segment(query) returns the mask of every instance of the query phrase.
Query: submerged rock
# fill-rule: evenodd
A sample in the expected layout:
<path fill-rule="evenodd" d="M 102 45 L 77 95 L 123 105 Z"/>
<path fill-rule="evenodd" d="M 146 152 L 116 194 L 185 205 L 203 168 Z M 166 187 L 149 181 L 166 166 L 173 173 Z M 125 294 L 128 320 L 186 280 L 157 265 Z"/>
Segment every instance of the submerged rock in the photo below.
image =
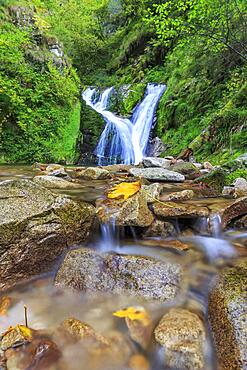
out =
<path fill-rule="evenodd" d="M 81 179 L 86 180 L 103 180 L 107 179 L 111 177 L 109 171 L 106 170 L 99 167 L 89 167 L 76 173 L 76 176 Z"/>
<path fill-rule="evenodd" d="M 155 299 L 161 301 L 171 300 L 175 297 L 179 290 L 182 274 L 182 270 L 180 265 L 166 261 L 160 261 L 154 258 L 142 256 L 113 254 L 100 254 L 93 250 L 84 248 L 75 250 L 68 252 L 57 274 L 55 281 L 55 285 L 65 288 L 67 287 L 88 292 L 107 292 L 115 294 L 121 294 L 132 295 L 149 299 Z"/>
<path fill-rule="evenodd" d="M 170 236 L 173 236 L 177 233 L 173 224 L 169 222 L 166 222 L 159 220 L 156 219 L 145 232 L 144 231 L 143 237 L 159 237 L 166 238 Z"/>
<path fill-rule="evenodd" d="M 42 176 L 35 176 L 33 179 L 34 182 L 49 189 L 65 189 L 76 188 L 81 187 L 79 186 L 81 185 L 70 182 L 59 177 L 52 176 L 48 175 Z"/>
<path fill-rule="evenodd" d="M 142 163 L 145 168 L 154 167 L 158 167 L 166 169 L 169 169 L 171 164 L 171 160 L 163 158 L 151 157 L 147 157 L 143 159 Z"/>
<path fill-rule="evenodd" d="M 193 198 L 195 194 L 193 190 L 184 190 L 180 192 L 176 192 L 170 193 L 166 195 L 162 196 L 161 200 L 164 201 L 170 201 L 185 200 L 189 200 Z"/>
<path fill-rule="evenodd" d="M 247 367 L 247 353 L 246 349 L 247 337 L 247 310 L 246 306 L 247 298 L 247 258 L 245 258 L 241 261 L 236 263 L 234 267 L 228 268 L 221 273 L 214 286 L 211 292 L 209 300 L 209 317 L 213 331 L 213 335 L 216 345 L 217 353 L 223 370 L 235 369 L 238 370 L 245 370 Z"/>
<path fill-rule="evenodd" d="M 206 337 L 205 329 L 202 321 L 196 314 L 181 308 L 172 308 L 162 318 L 155 330 L 155 339 L 164 349 L 164 362 L 165 366 L 178 369 L 195 370 L 204 369 L 204 358 L 203 353 Z"/>
<path fill-rule="evenodd" d="M 68 245 L 84 241 L 88 234 L 94 218 L 95 211 L 93 206 L 83 202 L 75 202 L 68 197 L 55 194 L 48 190 L 28 180 L 16 180 L 0 182 L 0 289 L 7 288 L 24 279 L 48 270 L 53 264 L 56 259 L 66 250 Z"/>
<path fill-rule="evenodd" d="M 183 182 L 185 179 L 184 175 L 181 174 L 176 172 L 161 168 L 133 168 L 129 171 L 133 176 L 138 177 L 142 177 L 148 180 L 157 181 L 178 182 Z"/>

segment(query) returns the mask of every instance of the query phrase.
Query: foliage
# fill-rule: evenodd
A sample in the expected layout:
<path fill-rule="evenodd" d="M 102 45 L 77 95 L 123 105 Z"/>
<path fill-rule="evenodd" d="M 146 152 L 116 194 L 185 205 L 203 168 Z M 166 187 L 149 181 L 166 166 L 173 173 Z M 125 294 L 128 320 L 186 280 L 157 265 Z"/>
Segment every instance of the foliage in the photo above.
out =
<path fill-rule="evenodd" d="M 237 178 L 245 178 L 243 179 L 247 180 L 247 170 L 245 169 L 238 169 L 234 171 L 226 176 L 226 185 L 232 185 Z"/>

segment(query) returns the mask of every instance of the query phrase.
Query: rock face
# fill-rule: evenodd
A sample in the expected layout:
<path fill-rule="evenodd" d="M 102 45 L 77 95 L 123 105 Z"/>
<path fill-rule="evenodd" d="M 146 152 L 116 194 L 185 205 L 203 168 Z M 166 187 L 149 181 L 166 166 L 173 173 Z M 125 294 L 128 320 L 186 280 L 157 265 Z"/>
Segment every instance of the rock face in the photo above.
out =
<path fill-rule="evenodd" d="M 43 175 L 39 176 L 35 176 L 33 179 L 34 182 L 49 189 L 71 189 L 80 187 L 80 185 L 70 182 L 59 177 L 47 175 L 41 176 Z"/>
<path fill-rule="evenodd" d="M 180 182 L 183 182 L 185 179 L 184 175 L 183 175 L 179 173 L 161 168 L 133 168 L 129 171 L 133 176 L 138 177 L 142 177 L 148 180 L 155 181 Z"/>
<path fill-rule="evenodd" d="M 234 190 L 235 188 L 234 195 L 236 197 L 241 197 L 247 195 L 247 181 L 243 178 L 237 178 L 234 183 Z"/>
<path fill-rule="evenodd" d="M 110 174 L 109 171 L 106 170 L 98 167 L 89 167 L 85 169 L 80 171 L 81 172 L 77 172 L 77 177 L 86 180 L 102 180 L 110 178 Z"/>
<path fill-rule="evenodd" d="M 99 219 L 104 223 L 109 223 L 113 218 L 117 226 L 130 226 L 147 227 L 151 225 L 154 219 L 154 217 L 152 213 L 149 209 L 147 204 L 146 195 L 141 192 L 131 197 L 124 201 L 118 200 L 114 200 L 106 201 L 106 203 L 103 202 L 99 205 L 97 213 Z M 107 202 L 109 202 L 109 206 L 110 210 L 108 210 Z"/>
<path fill-rule="evenodd" d="M 169 169 L 171 164 L 171 160 L 162 158 L 152 157 L 148 157 L 144 158 L 142 163 L 145 168 L 154 167 L 160 167 L 165 169 Z"/>
<path fill-rule="evenodd" d="M 164 315 L 155 330 L 155 339 L 164 349 L 164 360 L 165 366 L 178 369 L 195 370 L 204 369 L 203 348 L 205 344 L 206 336 L 203 323 L 197 315 L 185 309 L 179 308 L 171 308 L 168 313 Z"/>
<path fill-rule="evenodd" d="M 54 194 L 50 191 L 28 180 L 15 180 L 0 182 L 0 289 L 6 288 L 11 286 L 23 279 L 48 270 L 54 262 L 58 256 L 62 254 L 69 244 L 81 242 L 87 237 L 94 218 L 94 207 L 84 202 L 77 203 L 65 196 L 61 196 Z"/>
<path fill-rule="evenodd" d="M 247 257 L 245 259 L 237 263 L 234 267 L 226 269 L 219 277 L 211 293 L 209 301 L 209 316 L 219 359 L 223 370 L 231 370 L 229 369 L 244 370 L 247 368 L 247 353 L 246 349 L 247 337 L 247 310 L 246 306 L 247 298 Z"/>
<path fill-rule="evenodd" d="M 160 220 L 155 220 L 148 229 L 144 232 L 143 236 L 146 237 L 160 237 L 165 238 L 167 237 L 176 235 L 176 231 L 174 226 L 173 224 L 169 222 L 165 222 Z"/>
<path fill-rule="evenodd" d="M 110 292 L 114 294 L 120 294 L 133 295 L 150 299 L 154 299 L 162 301 L 173 299 L 176 295 L 179 289 L 182 271 L 180 265 L 173 263 L 160 261 L 150 257 L 114 254 L 100 254 L 92 250 L 83 248 L 78 250 L 69 251 L 66 256 L 64 261 L 57 274 L 55 281 L 56 286 L 67 287 L 88 292 Z"/>

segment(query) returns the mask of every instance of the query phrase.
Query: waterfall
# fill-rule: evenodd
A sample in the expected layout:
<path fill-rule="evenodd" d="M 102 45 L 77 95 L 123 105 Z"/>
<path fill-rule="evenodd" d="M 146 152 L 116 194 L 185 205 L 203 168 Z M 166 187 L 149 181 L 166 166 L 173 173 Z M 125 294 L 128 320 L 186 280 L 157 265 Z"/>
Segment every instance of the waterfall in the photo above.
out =
<path fill-rule="evenodd" d="M 96 150 L 96 154 L 98 158 L 99 165 L 119 163 L 130 164 L 134 163 L 137 164 L 141 162 L 146 153 L 149 138 L 158 103 L 166 88 L 165 85 L 148 84 L 143 101 L 136 106 L 131 119 L 119 117 L 113 113 L 107 110 L 111 96 L 114 91 L 113 87 L 107 89 L 102 93 L 100 97 L 97 97 L 97 90 L 94 88 L 88 88 L 83 92 L 82 97 L 87 104 L 104 118 L 106 124 L 98 143 Z"/>

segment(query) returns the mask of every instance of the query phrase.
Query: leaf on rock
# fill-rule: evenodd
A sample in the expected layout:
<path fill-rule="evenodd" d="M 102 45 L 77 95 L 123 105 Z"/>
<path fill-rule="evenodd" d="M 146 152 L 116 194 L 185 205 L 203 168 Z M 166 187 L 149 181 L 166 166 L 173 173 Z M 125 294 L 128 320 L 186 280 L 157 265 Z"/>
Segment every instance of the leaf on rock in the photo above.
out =
<path fill-rule="evenodd" d="M 113 187 L 109 193 L 107 195 L 109 199 L 117 199 L 124 198 L 125 200 L 129 198 L 138 192 L 141 188 L 141 183 L 138 181 L 136 182 L 127 183 L 129 182 L 123 182 Z"/>
<path fill-rule="evenodd" d="M 19 345 L 21 345 L 27 342 L 31 342 L 33 338 L 32 331 L 32 330 L 23 325 L 18 324 L 14 327 L 10 326 L 7 331 L 2 334 L 1 347 L 1 349 L 5 351 L 9 348 Z"/>
<path fill-rule="evenodd" d="M 128 307 L 128 308 L 118 311 L 114 312 L 113 315 L 114 316 L 121 318 L 129 319 L 133 321 L 136 320 L 141 321 L 143 325 L 149 325 L 150 323 L 150 318 L 147 312 L 144 308 L 140 307 Z"/>

